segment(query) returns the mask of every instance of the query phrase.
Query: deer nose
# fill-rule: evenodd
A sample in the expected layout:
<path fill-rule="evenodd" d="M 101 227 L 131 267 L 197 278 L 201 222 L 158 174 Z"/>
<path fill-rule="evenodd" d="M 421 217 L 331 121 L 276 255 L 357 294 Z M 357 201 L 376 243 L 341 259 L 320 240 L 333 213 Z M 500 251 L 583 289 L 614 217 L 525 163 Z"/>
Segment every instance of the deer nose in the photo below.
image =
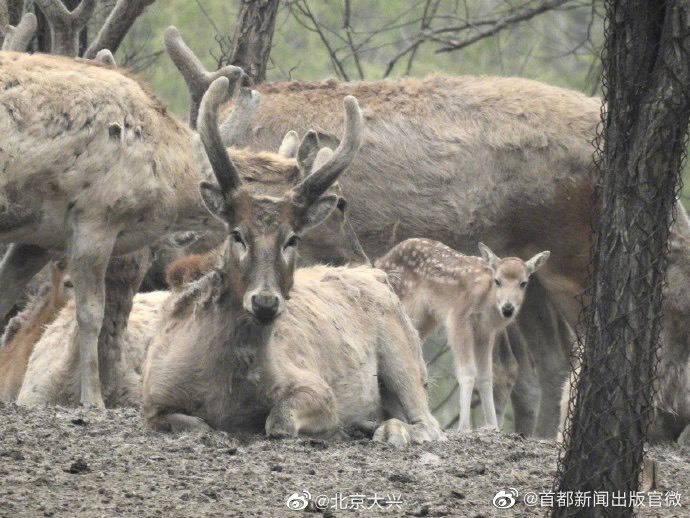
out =
<path fill-rule="evenodd" d="M 280 302 L 278 296 L 271 294 L 256 294 L 251 297 L 252 311 L 255 317 L 262 323 L 269 323 L 277 316 Z"/>
<path fill-rule="evenodd" d="M 515 312 L 515 308 L 511 303 L 507 303 L 502 306 L 501 310 L 504 317 L 508 318 L 512 316 Z"/>

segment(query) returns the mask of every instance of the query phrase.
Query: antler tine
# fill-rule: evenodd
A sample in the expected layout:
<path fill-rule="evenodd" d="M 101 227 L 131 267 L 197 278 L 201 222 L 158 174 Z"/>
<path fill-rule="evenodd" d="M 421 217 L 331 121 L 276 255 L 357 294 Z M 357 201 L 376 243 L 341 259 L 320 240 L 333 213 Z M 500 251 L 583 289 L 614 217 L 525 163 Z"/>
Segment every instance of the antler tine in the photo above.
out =
<path fill-rule="evenodd" d="M 27 50 L 29 44 L 35 33 L 37 26 L 37 17 L 32 13 L 28 12 L 23 15 L 21 20 L 16 27 L 11 26 L 7 26 L 5 30 L 5 38 L 1 50 L 23 52 Z"/>
<path fill-rule="evenodd" d="M 361 144 L 363 123 L 362 116 L 357 100 L 352 96 L 347 96 L 344 100 L 346 118 L 343 138 L 330 159 L 308 176 L 294 188 L 296 203 L 308 206 L 321 196 L 337 179 L 353 160 Z"/>
<path fill-rule="evenodd" d="M 220 135 L 217 122 L 218 108 L 225 98 L 230 83 L 227 77 L 219 77 L 212 82 L 201 101 L 198 123 L 198 132 L 221 190 L 225 194 L 231 192 L 240 185 L 240 177 L 227 152 Z"/>
<path fill-rule="evenodd" d="M 95 56 L 94 60 L 101 63 L 115 67 L 117 66 L 115 59 L 112 53 L 109 49 L 102 49 Z"/>
<path fill-rule="evenodd" d="M 185 43 L 176 27 L 170 26 L 165 30 L 164 39 L 166 49 L 176 67 L 180 72 L 186 82 L 190 96 L 189 116 L 188 123 L 192 129 L 196 129 L 199 107 L 202 97 L 214 80 L 220 77 L 225 77 L 229 80 L 228 85 L 228 90 L 224 95 L 223 101 L 229 98 L 232 90 L 243 73 L 241 68 L 233 66 L 226 66 L 214 72 L 208 72 L 190 48 Z"/>
<path fill-rule="evenodd" d="M 231 113 L 220 126 L 220 134 L 224 144 L 227 148 L 233 146 L 246 132 L 253 116 L 260 103 L 260 96 L 259 92 L 245 87 L 241 87 L 236 97 L 233 108 Z"/>
<path fill-rule="evenodd" d="M 78 54 L 79 44 L 79 34 L 86 25 L 95 10 L 96 0 L 81 0 L 80 4 L 70 13 L 61 0 L 35 0 L 48 21 L 51 29 L 52 53 L 74 57 Z"/>

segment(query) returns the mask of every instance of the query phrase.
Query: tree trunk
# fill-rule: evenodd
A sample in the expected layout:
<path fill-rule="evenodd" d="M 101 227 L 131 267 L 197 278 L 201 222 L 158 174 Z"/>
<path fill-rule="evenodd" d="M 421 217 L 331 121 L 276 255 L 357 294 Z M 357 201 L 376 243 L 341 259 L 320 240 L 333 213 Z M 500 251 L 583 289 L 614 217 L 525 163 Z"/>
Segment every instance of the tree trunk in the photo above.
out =
<path fill-rule="evenodd" d="M 604 60 L 607 112 L 602 136 L 604 148 L 598 158 L 599 180 L 597 188 L 600 216 L 595 225 L 596 240 L 593 258 L 591 301 L 585 312 L 584 348 L 577 394 L 577 404 L 571 414 L 566 449 L 560 467 L 559 491 L 578 491 L 625 492 L 638 491 L 644 444 L 651 417 L 656 350 L 660 335 L 662 290 L 666 268 L 666 252 L 673 209 L 676 199 L 690 116 L 690 0 L 671 0 L 652 2 L 646 0 L 608 1 L 606 5 L 608 26 Z M 572 506 L 555 508 L 555 516 L 584 515 L 629 516 L 633 506 L 627 499 L 624 507 L 577 508 Z"/>
<path fill-rule="evenodd" d="M 101 49 L 109 49 L 114 55 L 128 32 L 136 20 L 149 5 L 153 4 L 155 0 L 118 0 L 97 36 L 84 53 L 84 57 L 92 60 Z"/>
<path fill-rule="evenodd" d="M 233 45 L 230 64 L 241 67 L 250 78 L 254 84 L 265 81 L 267 64 L 270 53 L 272 40 L 279 3 L 279 0 L 242 0 L 233 41 Z"/>

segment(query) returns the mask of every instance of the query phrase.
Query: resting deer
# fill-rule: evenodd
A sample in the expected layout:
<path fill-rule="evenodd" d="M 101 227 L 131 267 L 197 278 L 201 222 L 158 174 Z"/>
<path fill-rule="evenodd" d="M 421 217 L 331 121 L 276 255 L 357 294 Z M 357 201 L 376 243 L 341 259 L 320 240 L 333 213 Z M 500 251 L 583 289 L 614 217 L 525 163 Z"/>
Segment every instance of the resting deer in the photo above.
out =
<path fill-rule="evenodd" d="M 157 430 L 210 429 L 257 431 L 264 429 L 269 436 L 294 436 L 299 433 L 330 435 L 349 425 L 360 425 L 387 415 L 391 418 L 376 429 L 375 438 L 397 444 L 442 438 L 441 430 L 429 411 L 423 386 L 425 374 L 418 338 L 381 271 L 365 268 L 314 267 L 294 271 L 300 232 L 319 223 L 337 206 L 337 196 L 324 194 L 352 160 L 361 142 L 362 118 L 355 98 L 346 98 L 346 134 L 331 158 L 282 197 L 252 196 L 241 182 L 238 171 L 221 143 L 216 120 L 226 80 L 215 79 L 201 101 L 199 121 L 200 135 L 219 187 L 203 181 L 199 187 L 209 212 L 226 224 L 228 235 L 215 269 L 170 301 L 161 332 L 153 340 L 145 362 L 142 412 L 149 426 Z"/>
<path fill-rule="evenodd" d="M 440 325 L 446 326 L 449 343 L 455 360 L 456 374 L 460 387 L 460 407 L 459 430 L 470 430 L 470 408 L 472 392 L 476 384 L 481 401 L 486 424 L 494 428 L 498 426 L 493 397 L 492 358 L 496 335 L 513 322 L 522 304 L 530 276 L 543 266 L 550 254 L 548 251 L 539 253 L 526 262 L 514 257 L 499 259 L 484 243 L 479 245 L 482 257 L 465 256 L 439 242 L 425 239 L 407 239 L 376 261 L 376 266 L 389 273 L 392 283 L 408 314 L 412 319 L 423 340 Z"/>
<path fill-rule="evenodd" d="M 4 333 L 0 347 L 0 401 L 10 402 L 16 399 L 22 384 L 29 360 L 36 344 L 43 335 L 45 327 L 51 323 L 72 296 L 72 283 L 62 262 L 51 263 L 51 276 L 50 283 L 46 286 L 28 302 L 25 308 L 10 321 Z"/>

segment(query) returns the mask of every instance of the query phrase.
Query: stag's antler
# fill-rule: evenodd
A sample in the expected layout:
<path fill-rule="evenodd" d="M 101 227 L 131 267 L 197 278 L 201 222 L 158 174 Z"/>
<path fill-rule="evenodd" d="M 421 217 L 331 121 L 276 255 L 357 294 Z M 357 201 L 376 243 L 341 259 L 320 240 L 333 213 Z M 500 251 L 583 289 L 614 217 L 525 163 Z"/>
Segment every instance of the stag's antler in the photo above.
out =
<path fill-rule="evenodd" d="M 294 188 L 294 199 L 296 203 L 303 205 L 309 205 L 322 195 L 337 179 L 342 172 L 347 168 L 354 158 L 361 144 L 363 122 L 357 99 L 351 95 L 344 98 L 344 104 L 346 116 L 344 136 L 330 159 L 308 176 Z"/>
<path fill-rule="evenodd" d="M 37 4 L 45 16 L 49 24 L 51 31 L 52 53 L 62 55 L 73 57 L 78 56 L 79 46 L 79 34 L 86 25 L 93 13 L 96 5 L 96 0 L 81 0 L 80 4 L 71 12 L 66 7 L 61 0 L 35 0 Z"/>
<path fill-rule="evenodd" d="M 198 121 L 198 132 L 215 175 L 222 192 L 226 194 L 236 189 L 241 183 L 240 176 L 230 158 L 221 138 L 217 122 L 219 105 L 226 99 L 230 81 L 225 77 L 219 77 L 213 81 L 201 99 Z"/>
<path fill-rule="evenodd" d="M 23 52 L 27 50 L 29 44 L 35 33 L 37 25 L 37 20 L 35 15 L 29 12 L 24 15 L 16 27 L 9 25 L 4 29 L 5 37 L 1 50 Z"/>
<path fill-rule="evenodd" d="M 228 99 L 237 81 L 243 73 L 240 68 L 233 66 L 226 66 L 215 72 L 208 72 L 200 61 L 185 43 L 176 27 L 170 26 L 165 30 L 164 39 L 166 48 L 173 62 L 180 72 L 186 82 L 190 95 L 189 118 L 188 122 L 192 129 L 196 129 L 199 107 L 202 98 L 212 82 L 217 78 L 224 77 L 228 79 L 228 90 L 223 93 L 222 102 Z"/>

